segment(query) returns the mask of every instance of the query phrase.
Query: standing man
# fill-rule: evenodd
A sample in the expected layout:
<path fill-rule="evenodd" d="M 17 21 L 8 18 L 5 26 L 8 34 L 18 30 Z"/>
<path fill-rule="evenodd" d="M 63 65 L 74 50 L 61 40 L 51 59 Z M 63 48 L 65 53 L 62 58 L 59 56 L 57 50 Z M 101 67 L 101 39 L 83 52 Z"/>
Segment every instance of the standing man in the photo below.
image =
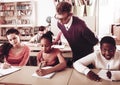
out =
<path fill-rule="evenodd" d="M 66 2 L 62 1 L 64 2 L 59 2 L 56 7 L 56 13 L 55 17 L 58 21 L 58 24 L 57 24 L 59 28 L 60 29 L 67 40 L 72 50 L 73 54 L 73 62 L 93 52 L 93 46 L 97 44 L 98 43 L 98 39 L 97 39 L 92 31 L 86 26 L 85 22 L 77 17 L 73 16 L 71 12 L 72 8 L 72 5 L 70 3 Z"/>

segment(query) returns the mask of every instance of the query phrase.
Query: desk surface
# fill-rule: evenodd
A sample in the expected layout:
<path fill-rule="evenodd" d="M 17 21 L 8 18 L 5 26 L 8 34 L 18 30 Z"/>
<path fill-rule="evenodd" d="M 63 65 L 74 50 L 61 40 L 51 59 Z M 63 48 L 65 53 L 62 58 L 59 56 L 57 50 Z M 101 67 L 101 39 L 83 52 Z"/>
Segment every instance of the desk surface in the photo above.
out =
<path fill-rule="evenodd" d="M 100 82 L 94 81 L 89 79 L 84 75 L 80 73 L 75 70 L 73 70 L 70 80 L 68 84 L 69 85 L 120 85 L 120 82 L 115 82 L 104 80 L 103 80 Z M 96 70 L 95 71 L 96 73 Z M 97 70 L 97 72 L 98 72 L 98 71 Z"/>
<path fill-rule="evenodd" d="M 120 82 L 115 82 L 104 80 L 103 80 L 100 82 L 95 81 L 88 79 L 85 75 L 81 74 L 72 68 L 67 68 L 64 70 L 59 72 L 55 72 L 57 73 L 50 79 L 40 78 L 32 77 L 32 75 L 35 71 L 37 68 L 38 67 L 28 66 L 23 66 L 21 70 L 11 74 L 5 76 L 0 78 L 0 84 L 5 85 L 120 85 Z M 93 70 L 96 72 L 98 72 L 98 70 Z"/>
<path fill-rule="evenodd" d="M 19 84 L 24 85 L 22 84 L 27 85 L 49 85 L 47 84 L 52 85 L 67 85 L 73 70 L 72 68 L 67 68 L 64 70 L 59 72 L 55 72 L 57 73 L 50 79 L 40 78 L 33 77 L 32 75 L 35 71 L 37 68 L 38 67 L 29 66 L 25 66 L 24 68 L 23 66 L 21 70 L 6 76 L 5 76 L 1 78 L 0 79 L 0 84 L 3 83 L 9 85 L 16 85 L 14 84 L 18 85 Z"/>

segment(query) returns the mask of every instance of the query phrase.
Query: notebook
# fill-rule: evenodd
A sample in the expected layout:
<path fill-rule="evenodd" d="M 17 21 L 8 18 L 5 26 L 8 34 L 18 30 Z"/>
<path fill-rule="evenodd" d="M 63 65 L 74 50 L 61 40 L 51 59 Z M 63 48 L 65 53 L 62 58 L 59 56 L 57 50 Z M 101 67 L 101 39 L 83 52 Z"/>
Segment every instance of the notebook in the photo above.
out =
<path fill-rule="evenodd" d="M 11 66 L 10 68 L 6 69 L 0 68 L 0 77 L 14 72 L 20 70 L 22 68 Z"/>
<path fill-rule="evenodd" d="M 55 72 L 53 72 L 44 76 L 40 76 L 36 74 L 38 73 L 34 72 L 32 75 L 33 77 L 42 78 L 48 78 L 46 79 L 52 78 L 55 74 Z M 45 69 L 50 68 L 52 67 L 44 67 L 41 69 Z"/>
<path fill-rule="evenodd" d="M 106 74 L 108 70 L 100 70 L 98 74 L 101 78 L 109 81 L 120 81 L 120 71 L 111 71 L 112 75 L 111 79 L 108 78 Z"/>

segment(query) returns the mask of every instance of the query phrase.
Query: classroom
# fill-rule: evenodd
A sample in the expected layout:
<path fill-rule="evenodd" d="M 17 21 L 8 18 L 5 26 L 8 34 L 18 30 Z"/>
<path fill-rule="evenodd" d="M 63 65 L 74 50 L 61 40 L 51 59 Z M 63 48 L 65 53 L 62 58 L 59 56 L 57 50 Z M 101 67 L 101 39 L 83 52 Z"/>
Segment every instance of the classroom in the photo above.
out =
<path fill-rule="evenodd" d="M 0 85 L 58 85 L 86 85 L 90 84 L 95 85 L 120 85 L 120 76 L 115 77 L 120 73 L 120 71 L 115 69 L 115 71 L 111 69 L 112 76 L 111 80 L 105 77 L 104 72 L 109 71 L 109 68 L 103 70 L 90 67 L 90 70 L 101 77 L 103 79 L 100 82 L 89 79 L 86 75 L 81 73 L 74 67 L 73 63 L 79 59 L 92 53 L 95 51 L 101 51 L 101 46 L 100 42 L 105 36 L 109 36 L 115 40 L 116 48 L 115 50 L 120 51 L 120 9 L 119 0 L 0 0 Z M 61 10 L 58 4 L 62 2 L 65 2 L 71 5 L 70 13 L 66 17 L 66 10 L 69 11 L 69 6 Z M 47 74 L 46 68 L 47 69 L 50 69 Z M 86 32 L 84 31 L 84 27 L 86 27 Z M 11 57 L 14 56 L 15 60 Z M 77 29 L 81 27 L 81 30 Z M 85 50 L 79 50 L 83 48 Z M 112 51 L 109 48 L 108 51 Z M 77 20 L 74 22 L 75 18 Z M 80 24 L 78 26 L 77 22 Z M 46 67 L 44 70 L 44 65 Z M 46 75 L 45 77 L 44 72 Z M 44 43 L 47 42 L 47 44 Z M 62 14 L 63 11 L 63 16 Z M 48 68 L 47 67 L 48 64 Z"/>

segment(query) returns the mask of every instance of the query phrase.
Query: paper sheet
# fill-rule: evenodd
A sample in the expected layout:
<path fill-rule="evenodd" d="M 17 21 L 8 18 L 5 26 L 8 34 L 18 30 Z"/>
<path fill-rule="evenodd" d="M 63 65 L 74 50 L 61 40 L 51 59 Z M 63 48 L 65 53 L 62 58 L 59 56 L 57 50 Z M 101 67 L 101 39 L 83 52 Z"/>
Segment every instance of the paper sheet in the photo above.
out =
<path fill-rule="evenodd" d="M 21 68 L 11 66 L 11 67 L 7 69 L 2 69 L 1 67 L 0 72 L 0 76 L 2 76 L 12 73 L 21 69 Z"/>
<path fill-rule="evenodd" d="M 106 80 L 111 81 L 120 81 L 120 71 L 111 71 L 112 75 L 111 79 L 108 78 L 106 74 L 108 70 L 100 70 L 98 74 L 100 77 Z"/>
<path fill-rule="evenodd" d="M 31 75 L 38 78 L 52 78 L 54 76 L 55 72 L 48 74 L 44 76 L 40 76 L 36 74 L 36 72 Z M 50 67 L 44 67 L 43 69 L 52 68 Z"/>
<path fill-rule="evenodd" d="M 61 49 L 65 47 L 65 45 L 53 45 L 52 47 Z"/>

